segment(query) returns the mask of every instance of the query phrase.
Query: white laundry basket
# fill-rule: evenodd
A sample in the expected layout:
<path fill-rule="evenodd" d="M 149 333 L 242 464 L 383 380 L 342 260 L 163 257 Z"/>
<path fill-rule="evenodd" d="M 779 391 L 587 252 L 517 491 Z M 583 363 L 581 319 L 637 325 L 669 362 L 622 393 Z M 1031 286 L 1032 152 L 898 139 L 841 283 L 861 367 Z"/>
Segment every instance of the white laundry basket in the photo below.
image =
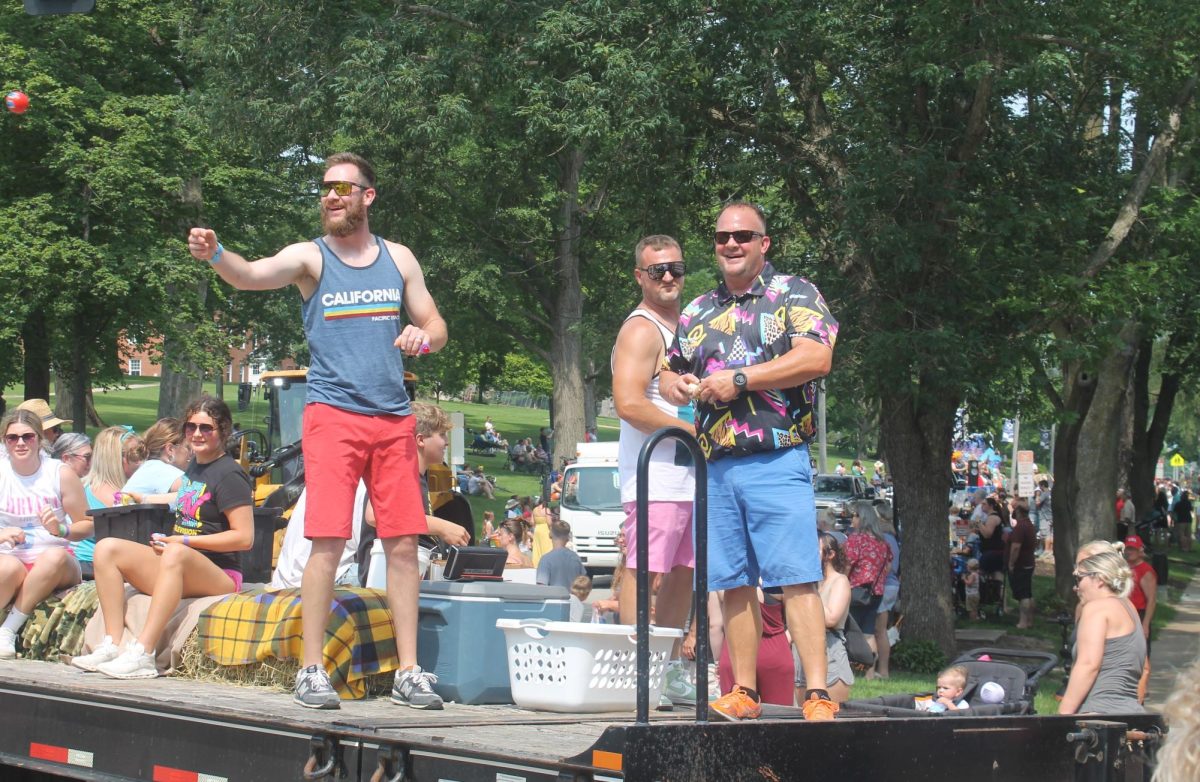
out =
<path fill-rule="evenodd" d="M 510 683 L 514 702 L 522 708 L 560 712 L 594 712 L 632 710 L 636 705 L 637 678 L 636 633 L 634 626 L 549 621 L 536 619 L 497 619 L 496 626 L 504 631 L 508 658 Z M 662 692 L 665 668 L 673 643 L 684 635 L 679 629 L 650 627 L 650 705 L 657 705 Z"/>

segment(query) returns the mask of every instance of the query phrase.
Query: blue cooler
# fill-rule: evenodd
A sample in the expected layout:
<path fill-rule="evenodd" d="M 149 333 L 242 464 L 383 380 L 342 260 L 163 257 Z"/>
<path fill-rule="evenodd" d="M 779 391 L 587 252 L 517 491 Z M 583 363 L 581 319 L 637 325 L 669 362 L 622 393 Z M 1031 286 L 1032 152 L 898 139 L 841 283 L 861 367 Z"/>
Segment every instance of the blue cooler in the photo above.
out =
<path fill-rule="evenodd" d="M 422 581 L 420 587 L 417 651 L 418 665 L 439 677 L 433 689 L 446 700 L 464 704 L 512 704 L 505 633 L 496 627 L 496 619 L 542 619 L 552 621 L 569 621 L 569 592 L 565 588 L 504 582 L 478 582 Z"/>

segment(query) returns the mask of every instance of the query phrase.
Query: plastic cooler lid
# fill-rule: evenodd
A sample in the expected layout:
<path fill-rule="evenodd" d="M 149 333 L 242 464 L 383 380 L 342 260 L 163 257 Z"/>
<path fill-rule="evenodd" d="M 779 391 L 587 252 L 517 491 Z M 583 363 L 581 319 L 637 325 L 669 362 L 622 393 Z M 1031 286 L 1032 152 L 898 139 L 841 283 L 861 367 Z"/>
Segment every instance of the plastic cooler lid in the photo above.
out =
<path fill-rule="evenodd" d="M 483 600 L 535 602 L 553 601 L 558 602 L 568 602 L 570 593 L 563 587 L 523 584 L 508 582 L 469 581 L 421 581 L 420 586 L 420 595 L 424 597 L 456 597 Z"/>

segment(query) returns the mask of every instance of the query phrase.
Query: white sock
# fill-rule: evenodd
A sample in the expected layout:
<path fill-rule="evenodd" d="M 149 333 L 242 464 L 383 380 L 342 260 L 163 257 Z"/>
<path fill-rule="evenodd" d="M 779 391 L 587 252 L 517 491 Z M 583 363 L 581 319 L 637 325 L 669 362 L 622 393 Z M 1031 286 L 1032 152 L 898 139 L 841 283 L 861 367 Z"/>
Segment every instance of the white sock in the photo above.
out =
<path fill-rule="evenodd" d="M 14 606 L 10 611 L 0 628 L 10 630 L 15 633 L 19 632 L 23 625 L 28 620 L 28 615 L 18 610 Z"/>

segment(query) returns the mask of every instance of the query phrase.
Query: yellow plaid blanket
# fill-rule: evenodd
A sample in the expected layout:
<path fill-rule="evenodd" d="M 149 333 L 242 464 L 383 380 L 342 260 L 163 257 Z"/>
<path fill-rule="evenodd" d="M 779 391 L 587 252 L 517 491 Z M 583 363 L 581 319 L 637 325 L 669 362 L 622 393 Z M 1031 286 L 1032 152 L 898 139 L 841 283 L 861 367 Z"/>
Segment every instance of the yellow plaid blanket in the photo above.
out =
<path fill-rule="evenodd" d="M 232 595 L 214 604 L 202 613 L 198 626 L 198 638 L 204 653 L 219 664 L 233 666 L 262 662 L 270 658 L 302 660 L 303 656 L 299 589 L 271 591 L 256 589 Z M 366 693 L 366 677 L 387 673 L 398 667 L 394 634 L 384 594 L 376 590 L 339 586 L 335 591 L 331 615 L 326 630 L 324 648 L 325 666 L 335 689 L 345 698 L 362 699 Z"/>

